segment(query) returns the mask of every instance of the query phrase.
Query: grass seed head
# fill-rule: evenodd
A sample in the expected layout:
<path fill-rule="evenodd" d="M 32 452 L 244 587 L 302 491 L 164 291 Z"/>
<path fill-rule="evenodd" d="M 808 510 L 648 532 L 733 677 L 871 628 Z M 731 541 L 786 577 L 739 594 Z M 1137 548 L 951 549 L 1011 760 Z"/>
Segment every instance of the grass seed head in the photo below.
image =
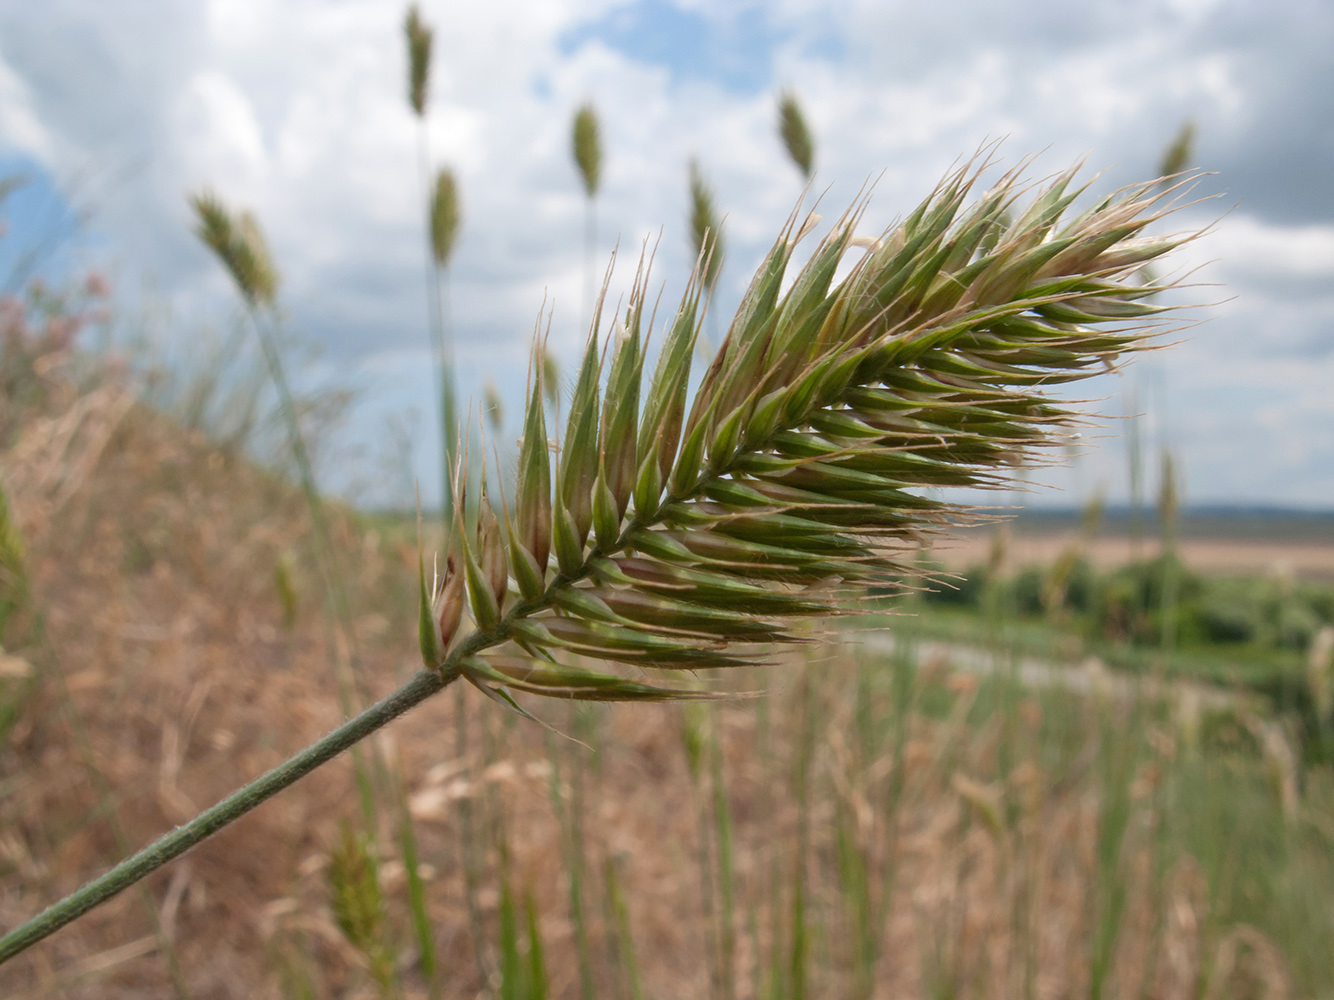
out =
<path fill-rule="evenodd" d="M 792 91 L 783 91 L 779 101 L 779 132 L 788 153 L 805 178 L 809 179 L 812 175 L 814 151 L 813 140 L 796 97 Z"/>
<path fill-rule="evenodd" d="M 411 108 L 418 117 L 424 117 L 427 103 L 433 35 L 433 30 L 422 20 L 418 4 L 409 5 L 404 24 L 408 55 L 408 95 Z"/>
<path fill-rule="evenodd" d="M 448 266 L 455 244 L 461 217 L 457 185 L 453 171 L 443 167 L 438 172 L 431 199 L 431 237 L 433 258 L 439 267 Z"/>
<path fill-rule="evenodd" d="M 1195 123 L 1188 119 L 1181 127 L 1164 154 L 1160 169 L 1160 174 L 1164 179 L 1183 172 L 1188 167 L 1193 155 L 1196 131 Z"/>
<path fill-rule="evenodd" d="M 446 556 L 443 575 L 433 579 L 430 611 L 434 634 L 436 656 L 443 658 L 460 625 L 464 606 L 464 574 L 460 571 L 456 554 L 451 552 Z"/>
<path fill-rule="evenodd" d="M 531 367 L 532 376 L 520 450 L 517 487 L 514 564 L 521 574 L 528 566 L 524 554 L 531 560 L 531 574 L 517 579 L 525 595 L 532 596 L 541 592 L 551 544 L 551 459 L 547 435 L 544 402 L 548 376 L 546 363 L 549 359 L 542 342 L 534 343 Z"/>
<path fill-rule="evenodd" d="M 191 197 L 190 201 L 197 218 L 195 233 L 217 256 L 230 273 L 248 304 L 253 307 L 272 307 L 277 300 L 278 276 L 257 220 L 250 212 L 244 211 L 234 218 L 217 195 L 206 190 Z"/>
<path fill-rule="evenodd" d="M 593 105 L 589 103 L 579 108 L 574 118 L 572 139 L 573 155 L 583 183 L 587 197 L 592 198 L 596 196 L 600 182 L 601 150 L 598 119 Z"/>
<path fill-rule="evenodd" d="M 543 346 L 540 359 L 544 397 L 549 405 L 559 409 L 561 397 L 560 383 L 561 379 L 560 363 L 553 353 Z"/>
<path fill-rule="evenodd" d="M 332 905 L 336 921 L 350 943 L 366 957 L 372 975 L 385 993 L 393 980 L 393 957 L 385 943 L 386 913 L 379 880 L 378 865 L 366 838 L 356 834 L 344 823 L 340 840 L 330 857 L 329 878 L 333 898 Z"/>
<path fill-rule="evenodd" d="M 488 379 L 485 383 L 483 389 L 484 410 L 487 421 L 493 432 L 498 434 L 502 431 L 504 411 L 503 404 L 498 388 L 493 380 Z"/>
<path fill-rule="evenodd" d="M 502 609 L 508 586 L 509 570 L 499 521 L 489 501 L 485 488 L 483 488 L 478 516 L 478 548 L 480 565 L 488 587 L 498 609 Z"/>
<path fill-rule="evenodd" d="M 613 332 L 601 330 L 598 307 L 568 408 L 565 434 L 554 464 L 546 449 L 540 338 L 536 343 L 520 459 L 511 561 L 487 502 L 471 533 L 455 532 L 479 641 L 493 628 L 545 663 L 539 668 L 484 645 L 461 669 L 474 684 L 580 699 L 699 696 L 566 667 L 561 655 L 663 669 L 699 669 L 763 663 L 775 644 L 803 641 L 802 618 L 854 612 L 865 586 L 896 582 L 916 570 L 904 553 L 959 512 L 932 491 L 947 488 L 999 488 L 1042 447 L 1059 447 L 1072 415 L 1044 394 L 1047 386 L 1094 375 L 1105 358 L 1140 349 L 1161 308 L 1144 301 L 1160 290 L 1134 279 L 1142 265 L 1182 241 L 1138 237 L 1156 216 L 1154 184 L 1106 200 L 1071 220 L 1063 216 L 1080 193 L 1069 171 L 1038 191 L 1020 212 L 1017 172 L 969 205 L 983 167 L 972 163 L 946 178 L 915 212 L 878 241 L 836 282 L 863 207 L 854 204 L 793 277 L 787 273 L 806 226 L 795 212 L 754 279 L 683 420 L 704 277 L 697 269 L 670 327 L 641 411 L 643 271 Z M 501 617 L 510 569 L 525 600 Z"/>
<path fill-rule="evenodd" d="M 714 203 L 713 191 L 704 178 L 697 161 L 692 159 L 689 166 L 689 177 L 691 201 L 691 232 L 692 246 L 696 256 L 704 265 L 704 284 L 710 291 L 714 287 L 722 264 L 724 248 L 721 225 Z"/>

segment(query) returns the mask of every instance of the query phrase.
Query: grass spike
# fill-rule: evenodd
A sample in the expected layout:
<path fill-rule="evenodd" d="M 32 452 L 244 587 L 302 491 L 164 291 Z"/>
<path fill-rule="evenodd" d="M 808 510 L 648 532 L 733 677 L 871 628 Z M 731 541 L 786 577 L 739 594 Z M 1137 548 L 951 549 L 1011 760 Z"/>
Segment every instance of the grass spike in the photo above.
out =
<path fill-rule="evenodd" d="M 788 154 L 807 180 L 812 177 L 814 162 L 814 144 L 799 103 L 794 92 L 786 89 L 779 97 L 779 132 Z"/>
<path fill-rule="evenodd" d="M 793 282 L 786 282 L 796 213 L 762 266 L 696 395 L 680 450 L 669 460 L 661 498 L 644 511 L 629 505 L 616 528 L 585 551 L 597 477 L 599 416 L 604 410 L 595 322 L 560 455 L 551 521 L 560 567 L 541 593 L 499 606 L 456 514 L 453 544 L 464 556 L 475 629 L 454 639 L 441 662 L 282 764 L 0 939 L 1 963 L 138 881 L 463 675 L 489 694 L 521 709 L 507 689 L 522 682 L 531 692 L 578 699 L 639 696 L 644 691 L 585 682 L 566 654 L 642 668 L 687 669 L 765 664 L 777 643 L 717 642 L 582 618 L 573 601 L 557 608 L 557 596 L 610 581 L 611 585 L 696 606 L 770 615 L 778 625 L 809 615 L 854 613 L 868 584 L 894 585 L 905 572 L 895 546 L 916 541 L 964 512 L 930 492 L 939 485 L 993 487 L 1065 440 L 1065 428 L 1080 416 L 1042 393 L 1047 384 L 1084 378 L 1151 343 L 1163 320 L 1088 311 L 1084 323 L 1050 319 L 1044 309 L 1092 298 L 1111 304 L 1139 301 L 1141 266 L 1164 252 L 1160 241 L 1135 238 L 1157 214 L 1157 182 L 1116 195 L 1063 227 L 1070 179 L 1061 178 L 1030 196 L 1030 210 L 1010 212 L 1020 179 L 1010 174 L 990 196 L 1007 214 L 983 213 L 1001 231 L 982 258 L 962 252 L 976 237 L 976 215 L 960 210 L 982 167 L 974 163 L 952 175 L 815 305 L 827 311 L 818 338 L 789 338 L 783 325 L 798 315 L 792 290 L 810 289 L 819 254 Z M 746 378 L 783 397 L 771 432 L 744 434 L 734 454 L 704 464 L 708 430 L 734 413 Z M 739 523 L 785 535 L 764 520 L 774 514 L 803 520 L 851 547 L 827 553 L 736 537 Z M 938 418 L 918 428 L 882 418 L 880 437 L 845 436 L 839 418 L 874 427 L 875 415 L 860 408 L 868 393 L 888 406 L 907 400 Z M 1053 288 L 1029 255 L 1057 232 L 1074 267 Z M 934 283 L 950 273 L 968 289 L 941 313 L 922 307 Z M 204 199 L 197 203 L 205 241 L 226 235 L 230 219 Z M 908 477 L 893 458 L 925 448 L 938 464 L 916 463 Z M 650 391 L 651 405 L 673 407 L 681 362 L 666 381 L 671 392 Z M 514 677 L 514 659 L 541 658 L 541 679 Z M 728 483 L 772 500 L 772 508 L 729 499 Z M 1002 436 L 969 431 L 972 416 L 1005 426 Z M 795 962 L 794 993 L 805 973 Z"/>
<path fill-rule="evenodd" d="M 428 94 L 431 55 L 433 40 L 433 29 L 422 20 L 418 4 L 414 3 L 409 6 L 404 23 L 408 57 L 408 100 L 413 111 L 420 119 L 425 116 Z"/>

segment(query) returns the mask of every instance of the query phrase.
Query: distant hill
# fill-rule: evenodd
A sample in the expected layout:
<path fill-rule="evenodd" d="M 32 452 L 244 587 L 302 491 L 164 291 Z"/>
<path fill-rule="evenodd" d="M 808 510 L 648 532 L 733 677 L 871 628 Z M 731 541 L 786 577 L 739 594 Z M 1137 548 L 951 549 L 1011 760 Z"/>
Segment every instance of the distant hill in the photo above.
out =
<path fill-rule="evenodd" d="M 1250 505 L 1203 504 L 1188 507 L 1182 511 L 1179 532 L 1182 538 L 1228 538 L 1236 540 L 1305 540 L 1334 543 L 1334 510 L 1323 510 Z M 1028 507 L 1018 511 L 1013 522 L 1015 532 L 1027 534 L 1059 533 L 1078 529 L 1083 516 L 1081 508 Z M 1106 535 L 1123 535 L 1132 533 L 1133 519 L 1130 505 L 1115 505 L 1105 508 L 1099 533 Z M 1143 533 L 1156 535 L 1159 530 L 1156 510 L 1142 512 Z"/>

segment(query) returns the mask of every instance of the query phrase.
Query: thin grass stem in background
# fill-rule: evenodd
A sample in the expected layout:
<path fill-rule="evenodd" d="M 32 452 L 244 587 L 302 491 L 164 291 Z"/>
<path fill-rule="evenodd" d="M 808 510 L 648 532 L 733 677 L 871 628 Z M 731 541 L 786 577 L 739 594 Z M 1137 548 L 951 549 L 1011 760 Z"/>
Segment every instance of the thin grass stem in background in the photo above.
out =
<path fill-rule="evenodd" d="M 553 737 L 547 733 L 548 758 L 551 764 L 549 788 L 560 837 L 560 846 L 568 878 L 568 910 L 575 940 L 575 949 L 578 961 L 581 995 L 587 1000 L 593 999 L 595 988 L 584 906 L 583 865 L 578 852 L 582 849 L 574 834 L 573 805 L 567 802 L 562 783 L 559 752 L 553 742 Z"/>
<path fill-rule="evenodd" d="M 469 928 L 476 968 L 480 982 L 485 983 L 491 979 L 491 969 L 486 957 L 484 928 L 478 895 L 480 881 L 477 860 L 477 841 L 473 811 L 474 786 L 476 779 L 471 759 L 467 723 L 466 693 L 462 687 L 456 687 L 454 696 L 455 753 L 461 765 L 461 779 L 469 783 L 468 794 L 461 799 L 458 806 L 461 830 L 459 850 Z"/>
<path fill-rule="evenodd" d="M 1164 656 L 1170 655 L 1176 644 L 1177 633 L 1178 599 L 1180 587 L 1180 570 L 1177 551 L 1177 538 L 1180 503 L 1175 465 L 1171 451 L 1164 448 L 1162 458 L 1158 517 L 1161 536 L 1161 645 Z"/>
<path fill-rule="evenodd" d="M 629 906 L 622 889 L 618 863 L 614 857 L 608 857 L 605 861 L 603 870 L 609 920 L 610 935 L 616 954 L 616 964 L 622 971 L 627 989 L 629 1000 L 644 1000 L 645 995 L 641 982 L 630 921 Z"/>
<path fill-rule="evenodd" d="M 459 466 L 459 424 L 455 384 L 452 327 L 450 320 L 448 289 L 449 266 L 457 237 L 460 215 L 457 187 L 453 172 L 442 167 L 433 179 L 427 116 L 434 30 L 423 21 L 417 4 L 409 6 L 404 27 L 407 45 L 409 104 L 417 119 L 418 167 L 425 211 L 427 317 L 435 363 L 441 480 L 441 534 L 447 539 L 455 522 L 455 474 Z M 460 848 L 470 928 L 479 979 L 484 983 L 489 981 L 478 902 L 471 800 L 466 798 L 459 804 L 462 833 Z M 465 763 L 464 779 L 468 781 L 465 705 L 461 688 L 455 694 L 456 751 Z M 411 823 L 410 814 L 404 809 L 405 822 Z"/>
<path fill-rule="evenodd" d="M 596 110 L 590 102 L 577 109 L 572 126 L 572 152 L 585 194 L 585 244 L 583 317 L 589 317 L 594 299 L 594 260 L 596 244 L 596 202 L 602 174 L 602 149 L 599 123 Z"/>
<path fill-rule="evenodd" d="M 723 752 L 719 735 L 720 715 L 715 710 L 710 720 L 709 754 L 711 767 L 711 784 L 717 848 L 721 908 L 719 914 L 719 948 L 721 960 L 720 969 L 724 1000 L 733 1000 L 736 992 L 735 890 L 735 878 L 732 821 L 723 765 Z"/>
<path fill-rule="evenodd" d="M 352 611 L 322 497 L 317 490 L 315 476 L 277 338 L 270 324 L 275 321 L 278 276 L 257 221 L 246 211 L 234 219 L 220 200 L 207 191 L 190 199 L 198 220 L 196 235 L 213 251 L 235 279 L 278 397 L 280 412 L 287 430 L 291 454 L 297 466 L 298 480 L 314 530 L 316 559 L 334 621 L 341 633 L 342 643 L 331 643 L 330 655 L 341 708 L 345 717 L 352 718 L 362 697 L 359 688 L 358 654 Z M 360 749 L 353 747 L 354 771 L 368 832 L 374 837 L 375 821 L 374 788 Z M 347 650 L 348 663 L 339 654 L 340 646 Z"/>
<path fill-rule="evenodd" d="M 420 873 L 418 844 L 407 794 L 407 784 L 400 758 L 395 771 L 398 834 L 408 893 L 409 909 L 414 936 L 418 946 L 421 971 L 432 998 L 439 996 L 440 984 L 437 974 L 437 960 L 433 926 L 427 909 L 425 885 Z"/>
<path fill-rule="evenodd" d="M 719 997 L 722 987 L 720 929 L 714 880 L 714 868 L 709 818 L 709 806 L 704 791 L 704 766 L 708 740 L 705 717 L 702 705 L 686 704 L 681 714 L 681 734 L 686 757 L 696 829 L 695 858 L 699 881 L 699 893 L 701 938 L 706 958 L 711 997 Z"/>

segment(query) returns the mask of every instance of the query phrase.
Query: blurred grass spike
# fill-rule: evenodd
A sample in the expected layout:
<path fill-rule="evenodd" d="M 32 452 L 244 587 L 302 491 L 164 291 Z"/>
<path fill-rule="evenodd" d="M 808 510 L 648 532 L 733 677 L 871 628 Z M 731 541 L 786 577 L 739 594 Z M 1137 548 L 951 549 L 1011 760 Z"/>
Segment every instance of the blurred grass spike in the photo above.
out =
<path fill-rule="evenodd" d="M 583 183 L 586 195 L 591 199 L 597 195 L 600 185 L 602 152 L 599 131 L 599 124 L 595 108 L 591 103 L 586 103 L 578 109 L 573 120 L 572 141 L 573 155 Z"/>
<path fill-rule="evenodd" d="M 433 40 L 433 30 L 422 19 L 418 4 L 409 5 L 404 24 L 408 56 L 408 97 L 411 108 L 418 117 L 424 117 L 426 111 L 429 87 L 430 63 Z"/>
<path fill-rule="evenodd" d="M 713 191 L 704 178 L 697 160 L 691 159 L 689 166 L 689 178 L 691 201 L 691 242 L 696 257 L 704 261 L 704 285 L 710 292 L 714 288 L 723 259 L 724 247 L 721 224 L 715 207 Z"/>
<path fill-rule="evenodd" d="M 1334 728 L 1334 626 L 1324 625 L 1312 639 L 1307 658 L 1307 676 L 1309 689 L 1319 725 L 1328 728 Z"/>
<path fill-rule="evenodd" d="M 339 842 L 330 854 L 329 879 L 332 895 L 332 907 L 337 924 L 349 942 L 363 955 L 383 997 L 393 997 L 396 991 L 395 956 L 386 939 L 386 915 L 379 877 L 378 865 L 366 838 L 356 834 L 344 823 Z"/>
<path fill-rule="evenodd" d="M 814 147 L 813 140 L 795 93 L 786 89 L 779 97 L 779 132 L 788 154 L 807 180 L 812 176 L 814 163 Z"/>
<path fill-rule="evenodd" d="M 432 254 L 436 265 L 443 268 L 448 266 L 455 245 L 461 217 L 456 181 L 453 171 L 448 168 L 441 168 L 438 172 L 431 196 L 430 219 Z"/>
<path fill-rule="evenodd" d="M 1187 169 L 1193 156 L 1196 133 L 1196 126 L 1193 120 L 1187 120 L 1182 125 L 1164 154 L 1159 173 L 1165 180 L 1171 178 Z"/>
<path fill-rule="evenodd" d="M 284 630 L 290 633 L 296 624 L 298 615 L 298 598 L 294 578 L 294 564 L 290 554 L 285 553 L 276 561 L 274 574 L 276 587 L 280 600 Z"/>
<path fill-rule="evenodd" d="M 26 602 L 29 592 L 29 582 L 25 566 L 24 548 L 17 526 L 14 521 L 3 485 L 0 483 L 0 658 L 4 655 L 4 643 L 9 620 Z"/>
<path fill-rule="evenodd" d="M 483 408 L 487 423 L 495 434 L 502 432 L 504 411 L 503 403 L 498 388 L 493 380 L 489 379 L 483 385 Z"/>
<path fill-rule="evenodd" d="M 561 375 L 559 362 L 554 355 L 543 345 L 540 361 L 544 398 L 554 409 L 558 409 L 560 405 L 561 395 L 560 383 Z"/>
<path fill-rule="evenodd" d="M 245 300 L 252 307 L 273 307 L 277 297 L 278 276 L 257 220 L 250 212 L 244 211 L 234 217 L 215 193 L 205 190 L 189 198 L 197 219 L 195 233 L 217 256 L 232 276 Z"/>

